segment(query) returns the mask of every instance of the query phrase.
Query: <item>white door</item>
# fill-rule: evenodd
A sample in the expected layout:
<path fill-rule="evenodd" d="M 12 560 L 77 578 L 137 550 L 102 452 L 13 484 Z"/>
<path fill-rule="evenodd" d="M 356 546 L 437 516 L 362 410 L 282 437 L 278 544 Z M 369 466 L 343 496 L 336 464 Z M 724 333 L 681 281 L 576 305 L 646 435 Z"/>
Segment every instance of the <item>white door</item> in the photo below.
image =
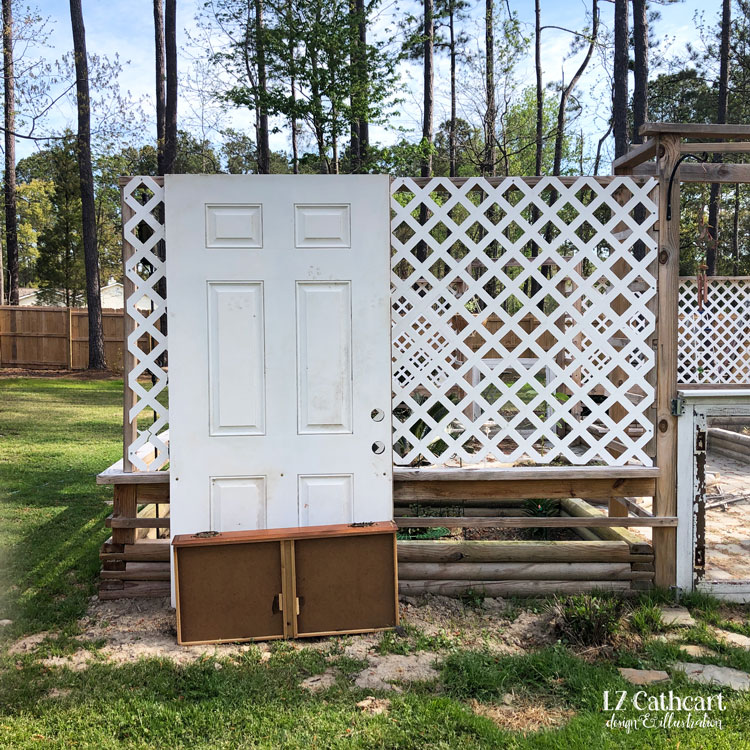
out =
<path fill-rule="evenodd" d="M 389 181 L 387 176 L 219 176 L 171 175 L 165 178 L 166 230 L 168 252 L 171 533 L 177 534 L 386 520 L 392 518 L 391 385 L 390 380 Z"/>

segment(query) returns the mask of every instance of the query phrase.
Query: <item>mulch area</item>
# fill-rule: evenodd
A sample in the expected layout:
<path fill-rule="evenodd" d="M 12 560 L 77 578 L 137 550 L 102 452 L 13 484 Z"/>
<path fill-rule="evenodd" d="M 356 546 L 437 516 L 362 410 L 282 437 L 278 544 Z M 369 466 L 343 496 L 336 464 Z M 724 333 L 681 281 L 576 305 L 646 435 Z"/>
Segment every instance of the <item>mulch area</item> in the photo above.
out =
<path fill-rule="evenodd" d="M 114 371 L 52 369 L 3 368 L 0 368 L 0 378 L 18 378 L 22 377 L 57 378 L 63 378 L 85 380 L 100 380 L 121 378 L 123 374 Z"/>

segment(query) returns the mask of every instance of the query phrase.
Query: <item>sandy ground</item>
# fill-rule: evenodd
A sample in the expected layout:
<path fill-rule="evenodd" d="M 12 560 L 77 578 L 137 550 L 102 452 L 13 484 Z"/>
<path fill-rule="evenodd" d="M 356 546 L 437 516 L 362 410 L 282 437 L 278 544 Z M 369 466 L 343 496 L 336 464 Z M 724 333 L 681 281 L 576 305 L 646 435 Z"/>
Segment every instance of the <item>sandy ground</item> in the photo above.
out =
<path fill-rule="evenodd" d="M 706 570 L 705 579 L 710 580 L 743 579 L 750 580 L 750 499 L 726 505 L 726 510 L 720 508 L 706 510 Z M 716 454 L 708 453 L 707 471 L 718 475 L 717 480 L 725 494 L 742 493 L 750 493 L 750 465 Z M 707 503 L 715 499 L 707 496 Z"/>
<path fill-rule="evenodd" d="M 465 647 L 487 647 L 498 653 L 520 653 L 552 642 L 556 639 L 552 613 L 513 609 L 500 599 L 487 599 L 481 608 L 474 609 L 448 597 L 430 596 L 421 599 L 404 598 L 401 603 L 401 625 L 407 627 L 392 637 L 409 639 L 413 645 L 416 632 L 433 640 L 425 640 L 425 649 L 415 654 L 378 654 L 378 647 L 383 636 L 379 633 L 333 638 L 307 639 L 289 642 L 297 649 L 315 649 L 366 661 L 369 665 L 358 677 L 357 685 L 381 689 L 392 680 L 397 682 L 436 677 L 433 666 L 437 655 L 428 649 L 446 648 L 453 643 Z M 207 656 L 228 657 L 259 648 L 261 661 L 270 658 L 272 642 L 190 646 L 179 646 L 176 641 L 175 613 L 166 598 L 100 601 L 94 596 L 87 614 L 79 623 L 81 630 L 78 640 L 99 646 L 93 651 L 83 648 L 68 656 L 55 656 L 44 659 L 46 666 L 67 666 L 73 669 L 84 669 L 90 661 L 104 658 L 113 663 L 129 663 L 144 657 L 168 658 L 181 665 Z M 34 652 L 48 634 L 40 633 L 17 641 L 10 649 L 11 653 L 20 654 Z M 315 690 L 316 680 L 309 686 Z"/>

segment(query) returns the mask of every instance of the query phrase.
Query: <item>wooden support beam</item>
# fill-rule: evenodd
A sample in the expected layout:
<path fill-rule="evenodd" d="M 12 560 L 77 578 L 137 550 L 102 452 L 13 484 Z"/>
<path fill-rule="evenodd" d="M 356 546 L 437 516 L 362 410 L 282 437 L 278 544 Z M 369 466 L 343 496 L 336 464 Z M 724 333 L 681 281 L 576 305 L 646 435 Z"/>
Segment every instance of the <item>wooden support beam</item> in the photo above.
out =
<path fill-rule="evenodd" d="M 680 150 L 682 154 L 689 153 L 695 153 L 700 154 L 705 152 L 710 153 L 750 153 L 750 142 L 692 142 L 688 143 L 684 142 L 680 144 Z"/>
<path fill-rule="evenodd" d="M 128 529 L 153 528 L 170 529 L 170 517 L 165 517 L 155 518 L 136 516 L 138 517 L 115 517 L 111 515 L 105 519 L 105 526 L 114 529 Z"/>
<path fill-rule="evenodd" d="M 736 124 L 675 123 L 674 123 L 650 122 L 642 124 L 638 132 L 644 136 L 666 135 L 673 136 L 679 141 L 680 136 L 689 138 L 738 139 L 750 140 L 750 125 Z"/>
<path fill-rule="evenodd" d="M 585 479 L 573 480 L 555 479 L 551 477 L 543 480 L 487 481 L 480 480 L 469 482 L 462 480 L 448 481 L 444 480 L 424 481 L 394 481 L 394 500 L 398 501 L 427 503 L 435 499 L 465 500 L 478 499 L 491 500 L 514 499 L 558 499 L 576 497 L 586 499 L 596 499 L 607 500 L 612 497 L 635 496 L 654 496 L 656 478 L 616 479 Z"/>
<path fill-rule="evenodd" d="M 438 541 L 398 541 L 398 564 L 413 562 L 525 562 L 653 562 L 653 554 L 635 554 L 628 543 L 621 541 L 490 541 Z"/>
<path fill-rule="evenodd" d="M 682 163 L 679 168 L 675 182 L 698 183 L 750 183 L 750 164 L 722 163 L 691 164 Z M 644 176 L 659 176 L 659 169 L 656 163 L 645 163 L 633 168 L 634 175 Z M 671 169 L 666 175 L 667 182 L 671 173 Z"/>
<path fill-rule="evenodd" d="M 133 518 L 137 516 L 137 492 L 135 486 L 131 485 L 115 485 L 114 489 L 113 510 L 112 519 L 127 518 Z M 134 527 L 114 527 L 112 534 L 112 543 L 129 545 L 134 544 L 136 536 Z"/>
<path fill-rule="evenodd" d="M 619 518 L 606 516 L 578 517 L 532 517 L 528 516 L 506 517 L 462 517 L 399 517 L 394 520 L 400 528 L 432 528 L 436 527 L 459 528 L 580 528 L 610 527 L 677 527 L 677 517 L 656 516 L 648 518 L 636 517 Z"/>
<path fill-rule="evenodd" d="M 680 138 L 676 135 L 659 135 L 660 152 L 659 203 L 658 306 L 657 327 L 658 348 L 657 357 L 656 439 L 656 464 L 662 471 L 656 482 L 656 493 L 653 506 L 655 517 L 674 517 L 677 512 L 677 418 L 671 414 L 672 400 L 677 397 L 679 265 L 680 255 L 680 189 L 678 180 L 673 183 L 671 199 L 672 211 L 671 219 L 667 221 L 667 211 L 669 178 L 680 157 Z M 653 529 L 653 546 L 655 558 L 655 585 L 665 588 L 676 584 L 676 527 Z M 746 131 L 750 135 L 750 127 L 745 126 Z M 701 167 L 721 165 L 697 165 Z M 636 496 L 640 493 L 626 493 Z"/>
<path fill-rule="evenodd" d="M 657 144 L 656 139 L 650 138 L 643 143 L 631 148 L 628 153 L 616 159 L 612 162 L 612 170 L 615 175 L 623 173 L 627 174 L 632 167 L 636 166 L 653 158 L 656 154 L 656 148 Z"/>
<path fill-rule="evenodd" d="M 428 581 L 407 580 L 399 582 L 399 595 L 416 596 L 429 593 L 435 595 L 454 596 L 469 592 L 480 593 L 490 597 L 504 597 L 523 596 L 538 597 L 559 594 L 572 594 L 597 591 L 627 592 L 635 582 L 621 581 L 566 581 L 560 580 L 538 581 L 502 581 L 458 580 Z"/>
<path fill-rule="evenodd" d="M 447 563 L 400 563 L 398 571 L 400 581 L 409 580 L 520 580 L 631 580 L 633 573 L 630 562 L 613 563 L 585 562 L 526 563 L 514 562 L 506 563 L 484 562 L 449 562 Z"/>

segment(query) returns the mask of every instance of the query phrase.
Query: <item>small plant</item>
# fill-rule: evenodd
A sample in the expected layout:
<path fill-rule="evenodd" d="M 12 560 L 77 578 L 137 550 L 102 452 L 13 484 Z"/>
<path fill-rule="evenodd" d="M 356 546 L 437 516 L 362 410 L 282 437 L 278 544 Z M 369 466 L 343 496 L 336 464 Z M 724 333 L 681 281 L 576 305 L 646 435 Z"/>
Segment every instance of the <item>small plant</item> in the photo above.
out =
<path fill-rule="evenodd" d="M 645 637 L 663 630 L 662 616 L 660 608 L 656 605 L 643 605 L 634 610 L 631 616 L 630 623 L 634 631 L 643 637 Z"/>
<path fill-rule="evenodd" d="M 559 516 L 559 501 L 548 499 L 539 499 L 537 500 L 526 500 L 522 507 L 522 512 L 527 516 L 543 518 Z M 539 528 L 529 528 L 528 531 L 531 537 L 547 539 L 549 535 L 549 529 L 545 527 Z"/>
<path fill-rule="evenodd" d="M 620 599 L 612 596 L 592 594 L 579 594 L 553 600 L 553 609 L 557 622 L 557 628 L 561 636 L 568 641 L 583 646 L 601 646 L 610 642 L 620 629 L 624 606 L 624 602 Z"/>
<path fill-rule="evenodd" d="M 482 606 L 485 598 L 485 594 L 484 591 L 480 591 L 472 588 L 469 588 L 468 590 L 460 595 L 460 601 L 467 607 L 478 609 Z"/>

